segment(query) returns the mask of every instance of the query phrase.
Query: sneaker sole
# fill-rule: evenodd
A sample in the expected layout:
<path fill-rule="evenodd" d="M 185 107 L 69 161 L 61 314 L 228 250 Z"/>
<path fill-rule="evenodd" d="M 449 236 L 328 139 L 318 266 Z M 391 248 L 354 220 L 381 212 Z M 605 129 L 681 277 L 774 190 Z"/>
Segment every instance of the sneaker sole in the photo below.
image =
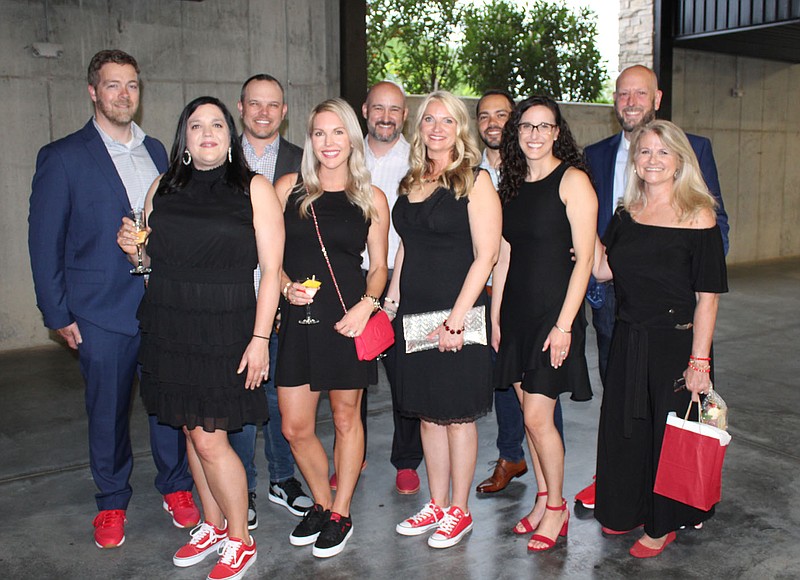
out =
<path fill-rule="evenodd" d="M 416 536 L 421 535 L 431 530 L 438 528 L 439 522 L 425 526 L 413 527 L 403 526 L 402 524 L 398 524 L 395 529 L 398 534 L 405 536 Z"/>
<path fill-rule="evenodd" d="M 225 580 L 238 580 L 242 578 L 250 567 L 256 562 L 257 558 L 257 552 L 250 559 L 243 567 L 240 571 L 235 574 L 231 576 L 225 577 Z M 213 580 L 210 575 L 207 578 L 207 580 Z"/>
<path fill-rule="evenodd" d="M 342 541 L 338 544 L 329 548 L 319 548 L 315 545 L 312 550 L 312 555 L 318 558 L 326 558 L 334 556 L 342 552 L 344 549 L 347 542 L 354 532 L 352 526 Z"/>
<path fill-rule="evenodd" d="M 466 534 L 472 530 L 473 525 L 471 522 L 464 530 L 456 536 L 452 538 L 445 540 L 436 540 L 432 535 L 428 540 L 428 545 L 432 548 L 438 549 L 451 547 L 459 543 L 463 538 Z"/>
<path fill-rule="evenodd" d="M 95 545 L 100 549 L 112 549 L 120 547 L 125 541 L 125 537 L 123 534 L 123 536 L 119 543 L 112 545 L 102 545 L 95 541 Z"/>
<path fill-rule="evenodd" d="M 303 517 L 307 512 L 307 511 L 313 507 L 313 504 L 306 509 L 301 511 L 296 508 L 290 505 L 287 501 L 280 497 L 269 493 L 268 496 L 269 501 L 275 504 L 285 507 L 288 511 L 294 515 L 299 517 Z"/>
<path fill-rule="evenodd" d="M 303 537 L 294 536 L 293 534 L 290 534 L 289 538 L 291 545 L 300 547 L 309 545 L 315 543 L 318 536 L 319 536 L 319 532 L 315 533 L 315 534 Z"/>
<path fill-rule="evenodd" d="M 248 522 L 248 530 L 251 531 L 257 529 L 259 524 L 257 519 L 256 521 L 252 523 Z"/>
<path fill-rule="evenodd" d="M 172 522 L 174 526 L 180 529 L 189 529 L 195 527 L 200 522 L 199 520 L 193 523 L 187 525 L 183 525 L 178 522 L 174 517 L 174 515 L 170 512 L 168 504 L 166 502 L 162 502 L 162 507 L 172 518 Z"/>
<path fill-rule="evenodd" d="M 177 567 L 185 568 L 195 565 L 201 562 L 211 554 L 217 553 L 219 547 L 225 540 L 216 543 L 197 555 L 185 558 L 178 558 L 173 555 L 173 564 Z"/>
<path fill-rule="evenodd" d="M 576 500 L 576 503 L 578 503 L 583 507 L 586 509 L 594 509 L 595 507 L 595 503 L 585 503 L 579 500 Z"/>

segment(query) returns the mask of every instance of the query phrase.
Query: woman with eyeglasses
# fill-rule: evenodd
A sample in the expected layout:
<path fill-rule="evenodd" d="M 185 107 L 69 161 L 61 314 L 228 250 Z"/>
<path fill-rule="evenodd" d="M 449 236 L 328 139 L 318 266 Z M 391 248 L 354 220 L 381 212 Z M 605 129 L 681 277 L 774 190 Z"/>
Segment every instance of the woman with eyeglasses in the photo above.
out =
<path fill-rule="evenodd" d="M 592 268 L 597 214 L 597 198 L 585 169 L 583 157 L 556 102 L 548 97 L 534 96 L 518 104 L 504 128 L 501 146 L 502 172 L 499 189 L 503 207 L 503 237 L 499 259 L 494 271 L 492 310 L 492 345 L 498 352 L 495 370 L 495 384 L 499 389 L 513 383 L 521 402 L 527 436 L 539 490 L 533 508 L 513 529 L 519 535 L 535 532 L 527 545 L 530 551 L 544 551 L 554 546 L 558 537 L 567 535 L 569 514 L 562 494 L 564 467 L 564 447 L 553 420 L 556 401 L 561 393 L 570 392 L 572 400 L 587 401 L 592 395 L 584 351 L 586 320 L 583 309 L 584 298 Z M 570 251 L 574 247 L 574 262 Z"/>

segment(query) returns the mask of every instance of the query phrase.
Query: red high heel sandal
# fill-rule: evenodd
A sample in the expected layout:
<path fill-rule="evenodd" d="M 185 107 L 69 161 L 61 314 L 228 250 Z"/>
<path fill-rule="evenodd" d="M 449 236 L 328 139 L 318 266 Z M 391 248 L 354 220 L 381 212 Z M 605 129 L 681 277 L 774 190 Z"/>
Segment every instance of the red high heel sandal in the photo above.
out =
<path fill-rule="evenodd" d="M 536 528 L 529 521 L 527 516 L 524 516 L 512 529 L 512 533 L 519 535 L 525 535 L 534 532 Z M 548 496 L 547 491 L 546 491 L 536 493 L 536 498 Z M 521 525 L 524 531 L 519 531 L 517 526 Z"/>
<path fill-rule="evenodd" d="M 528 546 L 528 550 L 534 552 L 539 552 L 546 551 L 555 546 L 558 537 L 566 537 L 568 533 L 569 515 L 567 508 L 566 500 L 562 499 L 562 505 L 559 507 L 552 507 L 547 504 L 546 509 L 552 511 L 567 511 L 567 517 L 556 539 L 552 539 L 539 534 L 535 534 L 531 537 L 531 541 L 536 541 L 544 543 L 546 546 L 542 548 L 532 547 Z"/>

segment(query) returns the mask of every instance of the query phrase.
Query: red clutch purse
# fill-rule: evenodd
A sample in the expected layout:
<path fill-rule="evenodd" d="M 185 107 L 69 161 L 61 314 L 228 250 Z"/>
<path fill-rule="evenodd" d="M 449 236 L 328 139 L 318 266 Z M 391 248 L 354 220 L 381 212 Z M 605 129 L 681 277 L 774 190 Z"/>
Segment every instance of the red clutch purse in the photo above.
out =
<path fill-rule="evenodd" d="M 361 335 L 354 338 L 357 355 L 359 360 L 372 360 L 394 344 L 395 338 L 393 326 L 384 310 L 380 310 L 371 317 Z"/>

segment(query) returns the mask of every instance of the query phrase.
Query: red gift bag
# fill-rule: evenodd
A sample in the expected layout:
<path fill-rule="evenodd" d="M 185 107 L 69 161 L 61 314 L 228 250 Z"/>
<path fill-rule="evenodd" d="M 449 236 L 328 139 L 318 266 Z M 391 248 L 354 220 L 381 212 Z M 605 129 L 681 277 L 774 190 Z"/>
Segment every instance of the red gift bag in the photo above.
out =
<path fill-rule="evenodd" d="M 688 420 L 688 409 L 685 418 L 680 420 L 673 411 L 668 415 L 656 477 L 654 488 L 655 493 L 702 510 L 707 511 L 721 500 L 721 475 L 724 458 L 731 437 L 727 432 L 712 426 Z"/>

